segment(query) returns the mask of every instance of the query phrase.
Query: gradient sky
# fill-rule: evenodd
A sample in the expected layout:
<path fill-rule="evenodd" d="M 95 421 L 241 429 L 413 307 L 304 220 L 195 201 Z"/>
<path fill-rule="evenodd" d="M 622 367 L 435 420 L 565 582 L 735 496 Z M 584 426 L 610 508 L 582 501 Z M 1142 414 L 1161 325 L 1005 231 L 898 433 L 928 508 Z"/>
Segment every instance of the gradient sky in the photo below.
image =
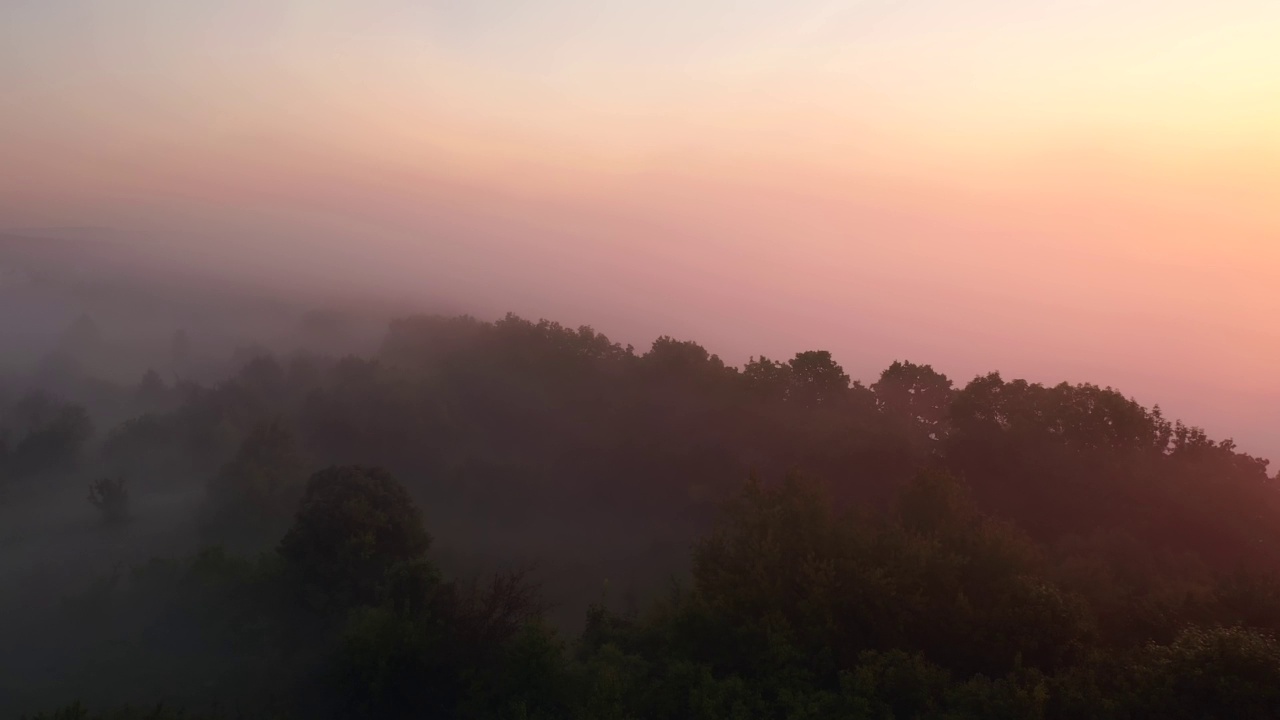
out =
<path fill-rule="evenodd" d="M 832 349 L 855 377 L 870 378 L 896 357 L 931 363 L 961 381 L 991 369 L 1035 380 L 1108 383 L 1280 460 L 1280 6 L 1275 0 L 697 0 L 431 0 L 162 2 L 155 0 L 4 0 L 0 10 L 0 227 L 104 225 L 142 234 L 184 257 L 331 283 L 454 298 L 485 315 L 509 310 L 592 325 L 640 346 L 661 332 L 697 339 L 732 361 L 819 347 Z"/>

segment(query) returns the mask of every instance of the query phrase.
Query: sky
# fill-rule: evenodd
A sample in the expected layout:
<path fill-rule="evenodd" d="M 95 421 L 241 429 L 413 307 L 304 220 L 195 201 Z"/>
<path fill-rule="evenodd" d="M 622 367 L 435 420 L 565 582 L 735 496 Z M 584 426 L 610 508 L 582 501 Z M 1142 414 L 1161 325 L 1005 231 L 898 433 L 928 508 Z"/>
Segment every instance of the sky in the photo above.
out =
<path fill-rule="evenodd" d="M 485 316 L 508 311 L 590 325 L 641 348 L 660 333 L 696 339 L 731 362 L 829 348 L 854 376 L 869 380 L 896 358 L 930 363 L 961 382 L 991 370 L 1039 381 L 1088 381 L 1109 385 L 1280 461 L 1280 72 L 1280 4 L 1270 0 L 697 0 L 430 0 L 161 2 L 154 0 L 3 0 L 0 11 L 0 228 L 88 225 L 120 228 L 190 262 L 250 270 L 313 283 L 453 299 Z"/>

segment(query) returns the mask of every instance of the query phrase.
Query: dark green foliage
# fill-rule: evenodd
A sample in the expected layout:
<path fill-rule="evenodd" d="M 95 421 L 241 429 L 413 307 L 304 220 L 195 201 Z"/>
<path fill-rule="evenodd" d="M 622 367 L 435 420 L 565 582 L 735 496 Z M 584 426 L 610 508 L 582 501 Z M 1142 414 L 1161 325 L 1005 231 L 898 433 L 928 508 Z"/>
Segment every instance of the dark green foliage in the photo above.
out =
<path fill-rule="evenodd" d="M 252 560 L 218 549 L 113 575 L 65 603 L 66 661 L 49 674 L 101 708 L 162 699 L 201 712 L 226 707 L 249 717 L 526 718 L 1045 719 L 1278 718 L 1280 587 L 1272 574 L 1280 557 L 1280 498 L 1265 463 L 1110 390 L 1087 384 L 1044 386 L 990 374 L 960 387 L 930 366 L 896 361 L 870 386 L 852 381 L 829 352 L 805 351 L 784 362 L 761 357 L 735 369 L 696 343 L 662 336 L 641 354 L 592 330 L 509 316 L 491 324 L 470 318 L 419 317 L 395 322 L 376 358 L 275 358 L 252 348 L 239 355 L 240 370 L 217 387 L 148 385 L 147 412 L 110 432 L 101 457 L 139 493 L 171 476 L 207 478 L 204 537 L 247 551 L 279 540 L 276 552 Z M 506 573 L 481 583 L 445 579 L 414 497 L 443 524 L 465 518 L 472 539 L 571 564 L 597 552 L 609 562 L 576 570 L 580 586 L 608 577 L 650 593 L 623 612 L 593 605 L 577 637 L 550 630 L 536 574 Z M 71 407 L 35 397 L 7 409 L 8 468 L 35 475 L 81 452 L 89 432 Z M 665 595 L 656 579 L 681 566 L 685 554 L 635 549 L 692 547 L 688 568 Z M 464 531 L 441 527 L 442 558 L 466 552 Z M 306 479 L 311 459 L 331 467 Z M 57 717 L 97 717 L 73 706 Z M 111 486 L 97 493 L 105 513 Z M 657 569 L 637 580 L 642 562 Z"/>
<path fill-rule="evenodd" d="M 58 650 L 67 655 L 61 670 L 82 697 L 93 699 L 95 706 L 148 703 L 162 698 L 166 705 L 206 711 L 240 708 L 252 708 L 256 717 L 275 710 L 299 682 L 317 645 L 299 630 L 295 612 L 287 605 L 277 566 L 268 559 L 256 560 L 230 556 L 215 547 L 183 560 L 154 560 L 127 573 L 116 573 L 67 601 L 60 619 L 70 633 Z"/>
<path fill-rule="evenodd" d="M 569 674 L 560 640 L 534 621 L 522 622 L 498 637 L 476 632 L 475 619 L 459 613 L 447 588 L 441 588 L 436 602 L 419 613 L 408 614 L 384 607 L 366 608 L 354 612 L 343 631 L 333 665 L 325 675 L 325 703 L 338 710 L 339 717 L 396 718 L 425 717 L 510 718 L 564 718 L 573 704 Z"/>
<path fill-rule="evenodd" d="M 755 694 L 738 698 L 754 717 L 784 717 L 793 704 L 846 705 L 877 717 L 887 711 L 916 713 L 939 707 L 950 688 L 949 671 L 968 678 L 979 672 L 1003 676 L 1029 666 L 1053 671 L 1074 657 L 1088 635 L 1086 608 L 1060 590 L 1028 576 L 1035 554 L 1018 539 L 961 503 L 934 501 L 929 525 L 874 527 L 834 513 L 818 489 L 796 477 L 773 489 L 753 481 L 719 527 L 696 551 L 693 587 L 641 626 L 597 616 L 583 638 L 595 646 L 643 649 L 662 638 L 673 658 L 701 669 L 712 678 L 739 678 Z M 947 478 L 928 476 L 903 499 L 904 506 L 918 505 L 920 496 L 963 497 Z M 873 669 L 886 661 L 896 669 Z M 920 655 L 901 655 L 900 648 Z"/>
<path fill-rule="evenodd" d="M 1237 628 L 1202 629 L 1193 627 L 1184 631 L 1169 645 L 1153 645 L 1138 655 L 1135 669 L 1134 717 L 1143 719 L 1190 720 L 1204 717 L 1206 708 L 1212 708 L 1216 717 L 1256 720 L 1280 717 L 1280 646 L 1271 635 Z"/>
<path fill-rule="evenodd" d="M 389 608 L 364 608 L 353 613 L 342 633 L 339 648 L 326 684 L 330 703 L 336 705 L 343 716 L 355 718 L 406 717 L 415 712 L 425 712 L 443 716 L 457 700 L 457 688 L 441 687 L 458 682 L 451 671 L 451 662 L 444 654 L 448 630 L 440 613 L 421 612 L 413 615 L 399 613 Z"/>
<path fill-rule="evenodd" d="M 392 588 L 393 573 L 421 558 L 430 545 L 431 538 L 422 525 L 420 512 L 403 487 L 384 470 L 354 466 L 332 467 L 315 474 L 308 482 L 294 523 L 280 543 L 279 552 L 289 572 L 306 591 L 310 600 L 321 607 L 345 608 L 361 605 L 371 605 L 385 599 Z"/>
<path fill-rule="evenodd" d="M 69 606 L 91 641 L 103 633 L 151 648 L 163 665 L 137 671 L 192 707 L 237 707 L 258 718 L 282 712 L 299 717 L 384 718 L 755 718 L 1122 719 L 1272 718 L 1280 711 L 1280 646 L 1266 630 L 1212 624 L 1238 616 L 1264 626 L 1275 619 L 1275 584 L 1237 575 L 1182 610 L 1209 623 L 1186 623 L 1170 642 L 1109 646 L 1096 632 L 1089 603 L 1048 579 L 1051 561 L 1024 536 L 980 513 L 961 483 L 937 471 L 923 472 L 901 493 L 897 513 L 885 522 L 835 510 L 820 487 L 795 475 L 772 487 L 753 479 L 726 509 L 715 529 L 695 549 L 692 583 L 641 613 L 622 616 L 595 606 L 578 641 L 568 646 L 542 624 L 539 594 L 522 573 L 499 575 L 485 585 L 444 582 L 424 554 L 430 542 L 403 487 L 381 470 L 342 466 L 315 474 L 278 559 L 242 560 L 213 549 L 186 561 L 156 561 L 135 571 L 123 596 L 114 579 Z M 47 717 L 168 717 L 172 715 L 90 715 L 79 705 Z"/>
<path fill-rule="evenodd" d="M 588 328 L 571 329 L 550 321 L 532 322 L 510 315 L 492 324 L 471 318 L 417 317 L 393 322 L 378 357 L 279 361 L 258 351 L 245 351 L 240 372 L 218 388 L 175 387 L 178 409 L 110 436 L 110 457 L 175 456 L 168 473 L 214 475 L 255 428 L 275 417 L 296 435 L 302 452 L 320 463 L 381 465 L 412 481 L 414 494 L 440 503 L 502 515 L 583 507 L 583 516 L 618 512 L 647 525 L 666 525 L 674 514 L 705 525 L 709 509 L 752 469 L 774 477 L 796 469 L 829 485 L 835 503 L 887 507 L 898 489 L 924 465 L 938 464 L 966 480 L 982 510 L 1018 525 L 1047 546 L 1078 542 L 1094 535 L 1129 536 L 1164 564 L 1193 554 L 1211 566 L 1271 567 L 1278 561 L 1280 500 L 1264 462 L 1139 405 L 1114 390 L 1086 384 L 1045 386 L 988 374 L 959 387 L 929 366 L 895 361 L 870 387 L 852 381 L 828 351 L 803 351 L 784 363 L 762 357 L 734 369 L 696 343 L 662 336 L 642 355 Z M 124 463 L 111 469 L 137 478 L 142 468 Z"/>

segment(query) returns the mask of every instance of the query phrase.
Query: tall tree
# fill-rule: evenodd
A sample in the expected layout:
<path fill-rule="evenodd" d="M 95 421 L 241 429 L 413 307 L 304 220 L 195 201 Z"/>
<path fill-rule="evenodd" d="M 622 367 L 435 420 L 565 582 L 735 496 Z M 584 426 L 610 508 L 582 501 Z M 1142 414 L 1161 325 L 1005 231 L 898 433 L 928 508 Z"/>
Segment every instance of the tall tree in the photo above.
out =
<path fill-rule="evenodd" d="M 401 569 L 420 563 L 432 540 L 423 526 L 421 513 L 403 486 L 383 469 L 342 465 L 318 472 L 310 478 L 294 523 L 279 545 L 279 552 L 290 572 L 322 607 L 336 608 L 375 604 L 385 599 Z"/>

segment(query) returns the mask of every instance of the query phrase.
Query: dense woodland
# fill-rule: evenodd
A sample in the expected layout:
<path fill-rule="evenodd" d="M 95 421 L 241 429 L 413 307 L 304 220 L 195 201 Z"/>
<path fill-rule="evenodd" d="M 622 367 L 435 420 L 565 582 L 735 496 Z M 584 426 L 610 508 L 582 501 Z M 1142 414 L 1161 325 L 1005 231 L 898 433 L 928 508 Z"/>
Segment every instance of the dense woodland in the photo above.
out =
<path fill-rule="evenodd" d="M 242 352 L 225 373 L 202 372 L 184 333 L 132 388 L 93 378 L 75 354 L 99 332 L 82 323 L 35 374 L 0 384 L 0 500 L 7 519 L 79 514 L 93 521 L 69 540 L 72 555 L 3 591 L 0 715 L 46 719 L 225 718 L 930 719 L 994 718 L 1239 719 L 1280 718 L 1280 482 L 1267 463 L 1106 387 L 1028 383 L 992 373 L 958 384 L 928 366 L 897 361 L 871 383 L 856 382 L 823 350 L 729 366 L 697 344 L 663 337 L 641 352 L 593 331 L 522 319 L 422 316 L 393 321 L 375 355 Z M 16 554 L 28 542 L 23 525 L 0 538 Z M 178 528 L 142 535 L 163 517 Z"/>

